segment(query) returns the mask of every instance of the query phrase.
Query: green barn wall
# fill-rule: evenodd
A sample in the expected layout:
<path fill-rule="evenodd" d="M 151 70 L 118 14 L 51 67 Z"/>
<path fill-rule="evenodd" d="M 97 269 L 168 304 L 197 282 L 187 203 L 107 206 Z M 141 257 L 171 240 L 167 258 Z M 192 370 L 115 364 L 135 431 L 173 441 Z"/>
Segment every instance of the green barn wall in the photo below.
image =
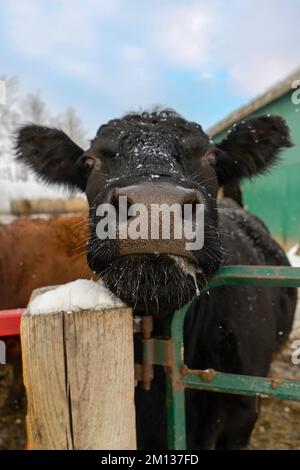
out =
<path fill-rule="evenodd" d="M 295 146 L 282 152 L 282 160 L 280 164 L 272 169 L 268 174 L 256 178 L 251 181 L 245 181 L 242 186 L 245 206 L 252 212 L 261 217 L 269 228 L 274 236 L 284 244 L 288 246 L 296 242 L 300 242 L 300 105 L 293 104 L 291 97 L 293 92 L 291 91 L 251 115 L 252 116 L 264 114 L 273 114 L 282 116 L 287 122 L 290 128 L 292 140 Z M 226 135 L 228 128 L 224 131 L 213 138 L 217 141 L 221 140 Z"/>

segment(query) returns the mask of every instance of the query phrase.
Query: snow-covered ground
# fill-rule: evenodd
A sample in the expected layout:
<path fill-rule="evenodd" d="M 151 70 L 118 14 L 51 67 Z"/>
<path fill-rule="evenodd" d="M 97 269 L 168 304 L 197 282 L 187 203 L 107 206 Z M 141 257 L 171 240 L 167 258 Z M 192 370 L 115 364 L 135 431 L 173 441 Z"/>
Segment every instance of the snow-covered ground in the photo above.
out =
<path fill-rule="evenodd" d="M 21 199 L 34 199 L 45 198 L 54 199 L 65 198 L 70 197 L 70 191 L 60 187 L 56 186 L 50 186 L 33 180 L 27 181 L 15 181 L 1 180 L 0 178 L 0 214 L 9 214 L 11 211 L 11 201 Z"/>
<path fill-rule="evenodd" d="M 295 244 L 287 253 L 287 256 L 290 262 L 293 267 L 300 267 L 300 246 L 299 244 Z"/>

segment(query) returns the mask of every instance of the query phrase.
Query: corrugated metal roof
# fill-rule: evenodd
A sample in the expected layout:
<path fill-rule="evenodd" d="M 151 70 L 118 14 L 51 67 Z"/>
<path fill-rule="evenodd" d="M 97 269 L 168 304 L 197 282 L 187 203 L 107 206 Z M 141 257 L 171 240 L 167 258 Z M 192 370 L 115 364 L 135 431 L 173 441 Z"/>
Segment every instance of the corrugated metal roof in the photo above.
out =
<path fill-rule="evenodd" d="M 279 98 L 288 92 L 292 90 L 292 85 L 295 80 L 300 80 L 300 68 L 299 68 L 283 80 L 277 83 L 265 91 L 265 92 L 249 102 L 248 104 L 239 108 L 225 118 L 218 122 L 213 126 L 207 130 L 208 135 L 213 136 L 217 135 L 236 122 L 248 116 L 264 106 L 275 100 Z"/>

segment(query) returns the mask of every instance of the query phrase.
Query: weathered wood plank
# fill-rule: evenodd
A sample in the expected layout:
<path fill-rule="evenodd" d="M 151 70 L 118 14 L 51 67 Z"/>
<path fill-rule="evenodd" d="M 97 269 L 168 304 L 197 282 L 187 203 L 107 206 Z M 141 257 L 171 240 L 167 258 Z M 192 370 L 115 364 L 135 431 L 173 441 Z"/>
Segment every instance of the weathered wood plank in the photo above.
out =
<path fill-rule="evenodd" d="M 32 449 L 136 449 L 134 393 L 133 327 L 131 310 L 127 308 L 119 308 L 106 310 L 37 315 L 24 314 L 21 325 L 21 332 L 24 378 L 28 401 L 27 424 L 28 447 Z"/>

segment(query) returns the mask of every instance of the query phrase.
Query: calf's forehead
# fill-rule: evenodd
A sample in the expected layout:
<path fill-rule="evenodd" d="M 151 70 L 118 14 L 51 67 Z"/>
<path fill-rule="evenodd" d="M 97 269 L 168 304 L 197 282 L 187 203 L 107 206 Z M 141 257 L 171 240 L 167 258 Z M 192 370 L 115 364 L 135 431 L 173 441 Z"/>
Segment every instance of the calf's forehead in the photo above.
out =
<path fill-rule="evenodd" d="M 115 177 L 139 177 L 148 175 L 154 178 L 158 175 L 182 180 L 185 173 L 201 172 L 206 174 L 206 170 L 201 166 L 199 157 L 204 156 L 212 144 L 200 125 L 190 122 L 178 117 L 170 117 L 164 118 L 148 115 L 147 117 L 139 116 L 131 116 L 113 120 L 100 127 L 95 138 L 92 142 L 88 152 L 100 160 L 103 166 L 101 171 Z M 94 176 L 100 177 L 98 173 L 94 172 Z"/>
<path fill-rule="evenodd" d="M 107 145 L 111 147 L 116 151 L 122 151 L 141 150 L 160 149 L 160 151 L 173 152 L 179 147 L 188 146 L 191 139 L 191 143 L 205 146 L 209 143 L 209 139 L 199 124 L 187 121 L 180 117 L 176 116 L 155 116 L 150 114 L 145 116 L 141 115 L 126 116 L 120 119 L 115 119 L 100 127 L 92 144 L 102 146 Z"/>

